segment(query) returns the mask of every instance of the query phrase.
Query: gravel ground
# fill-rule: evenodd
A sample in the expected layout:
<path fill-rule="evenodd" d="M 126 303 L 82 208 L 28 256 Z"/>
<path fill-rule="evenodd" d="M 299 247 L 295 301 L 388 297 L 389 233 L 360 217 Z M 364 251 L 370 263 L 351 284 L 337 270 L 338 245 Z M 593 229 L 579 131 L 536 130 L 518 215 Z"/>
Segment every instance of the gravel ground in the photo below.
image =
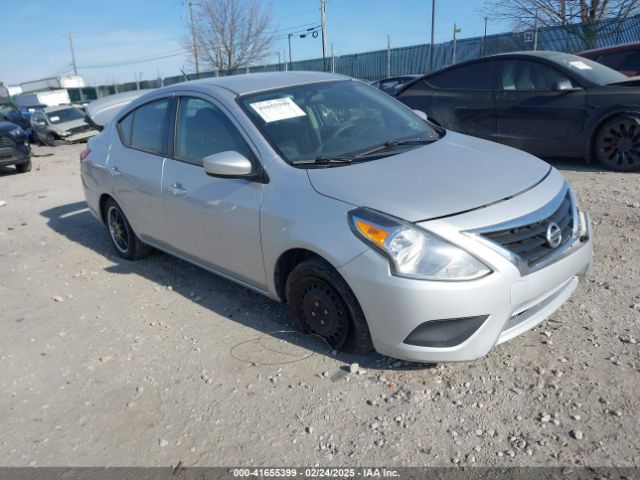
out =
<path fill-rule="evenodd" d="M 157 253 L 138 263 L 123 261 L 114 254 L 105 230 L 86 209 L 80 185 L 78 158 L 82 146 L 35 147 L 34 169 L 30 174 L 15 174 L 12 167 L 0 168 L 0 232 L 0 331 L 0 420 L 0 466 L 166 466 L 182 461 L 185 466 L 274 465 L 409 466 L 487 465 L 492 466 L 539 465 L 640 466 L 640 366 L 638 322 L 640 318 L 640 199 L 637 174 L 607 173 L 579 162 L 554 162 L 569 178 L 583 207 L 591 213 L 595 225 L 596 251 L 594 268 L 569 302 L 538 328 L 494 349 L 487 358 L 469 363 L 429 366 L 399 362 L 374 354 L 362 357 L 331 354 L 322 343 L 296 333 L 286 307 L 167 255 Z"/>

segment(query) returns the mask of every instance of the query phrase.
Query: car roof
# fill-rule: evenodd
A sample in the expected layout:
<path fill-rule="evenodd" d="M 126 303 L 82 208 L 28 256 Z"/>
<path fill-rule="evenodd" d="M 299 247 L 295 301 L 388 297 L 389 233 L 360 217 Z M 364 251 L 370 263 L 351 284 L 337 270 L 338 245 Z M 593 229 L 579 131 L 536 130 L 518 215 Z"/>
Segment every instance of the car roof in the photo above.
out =
<path fill-rule="evenodd" d="M 577 59 L 580 58 L 575 55 L 563 52 L 549 51 L 515 51 L 513 52 L 508 52 L 495 54 L 450 65 L 427 74 L 422 78 L 429 78 L 442 72 L 450 69 L 454 69 L 463 66 L 490 61 L 496 59 L 521 58 L 538 58 L 550 60 L 556 57 L 573 57 Z M 411 82 L 412 84 L 416 82 Z"/>
<path fill-rule="evenodd" d="M 186 82 L 180 84 L 172 85 L 166 88 L 171 88 L 180 85 L 198 86 L 203 87 L 212 86 L 221 87 L 226 89 L 237 95 L 242 95 L 267 90 L 282 88 L 310 83 L 324 82 L 349 79 L 349 77 L 342 75 L 319 72 L 293 71 L 291 72 L 281 72 L 253 73 L 211 78 Z"/>
<path fill-rule="evenodd" d="M 580 56 L 587 55 L 601 54 L 608 53 L 620 52 L 640 49 L 640 42 L 633 42 L 629 43 L 618 45 L 587 50 L 579 53 Z"/>

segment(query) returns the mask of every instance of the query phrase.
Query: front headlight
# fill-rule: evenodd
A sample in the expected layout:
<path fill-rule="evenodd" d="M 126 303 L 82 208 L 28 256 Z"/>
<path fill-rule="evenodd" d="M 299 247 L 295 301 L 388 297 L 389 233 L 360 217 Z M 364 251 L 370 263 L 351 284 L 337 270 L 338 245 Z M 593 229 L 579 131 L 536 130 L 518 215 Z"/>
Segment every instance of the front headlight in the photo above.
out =
<path fill-rule="evenodd" d="M 20 136 L 24 134 L 24 132 L 21 127 L 17 127 L 8 132 L 10 136 L 16 137 Z"/>
<path fill-rule="evenodd" d="M 355 235 L 389 259 L 393 275 L 425 280 L 456 281 L 477 279 L 491 273 L 491 269 L 465 251 L 433 234 L 408 222 L 365 208 L 358 208 L 348 213 L 350 226 Z"/>
<path fill-rule="evenodd" d="M 68 136 L 72 133 L 69 131 L 58 131 L 60 136 Z"/>

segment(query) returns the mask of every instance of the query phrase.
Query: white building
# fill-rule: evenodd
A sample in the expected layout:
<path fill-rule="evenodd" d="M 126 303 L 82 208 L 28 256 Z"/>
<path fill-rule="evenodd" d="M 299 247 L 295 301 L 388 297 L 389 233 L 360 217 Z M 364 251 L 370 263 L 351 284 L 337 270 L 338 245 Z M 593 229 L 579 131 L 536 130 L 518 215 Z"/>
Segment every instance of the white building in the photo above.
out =
<path fill-rule="evenodd" d="M 36 92 L 40 91 L 73 88 L 80 88 L 85 87 L 85 83 L 84 78 L 80 75 L 70 75 L 66 76 L 53 77 L 21 83 L 22 93 Z"/>

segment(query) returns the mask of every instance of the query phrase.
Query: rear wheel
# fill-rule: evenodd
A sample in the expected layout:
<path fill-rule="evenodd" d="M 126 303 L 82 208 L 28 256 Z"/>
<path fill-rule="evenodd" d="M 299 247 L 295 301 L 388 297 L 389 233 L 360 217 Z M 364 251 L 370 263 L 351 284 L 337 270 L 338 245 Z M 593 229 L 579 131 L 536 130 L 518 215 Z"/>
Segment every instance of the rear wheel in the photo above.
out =
<path fill-rule="evenodd" d="M 311 258 L 297 265 L 288 277 L 286 285 L 286 295 L 293 317 L 303 331 L 316 333 L 321 336 L 335 349 L 351 353 L 365 353 L 373 349 L 368 326 L 360 305 L 348 285 L 336 270 L 325 261 L 319 258 Z"/>
<path fill-rule="evenodd" d="M 137 260 L 147 255 L 151 248 L 142 242 L 133 231 L 126 217 L 117 203 L 113 199 L 109 199 L 105 202 L 104 211 L 104 216 L 112 243 L 118 254 L 122 257 L 129 260 Z"/>
<path fill-rule="evenodd" d="M 596 135 L 595 142 L 595 153 L 596 157 L 601 164 L 607 168 L 618 171 L 635 171 L 640 170 L 640 117 L 632 115 L 625 115 L 623 116 L 618 116 L 608 121 L 601 127 Z"/>
<path fill-rule="evenodd" d="M 17 164 L 15 166 L 18 173 L 25 173 L 30 172 L 32 168 L 32 163 L 30 159 L 29 161 L 25 163 Z"/>

